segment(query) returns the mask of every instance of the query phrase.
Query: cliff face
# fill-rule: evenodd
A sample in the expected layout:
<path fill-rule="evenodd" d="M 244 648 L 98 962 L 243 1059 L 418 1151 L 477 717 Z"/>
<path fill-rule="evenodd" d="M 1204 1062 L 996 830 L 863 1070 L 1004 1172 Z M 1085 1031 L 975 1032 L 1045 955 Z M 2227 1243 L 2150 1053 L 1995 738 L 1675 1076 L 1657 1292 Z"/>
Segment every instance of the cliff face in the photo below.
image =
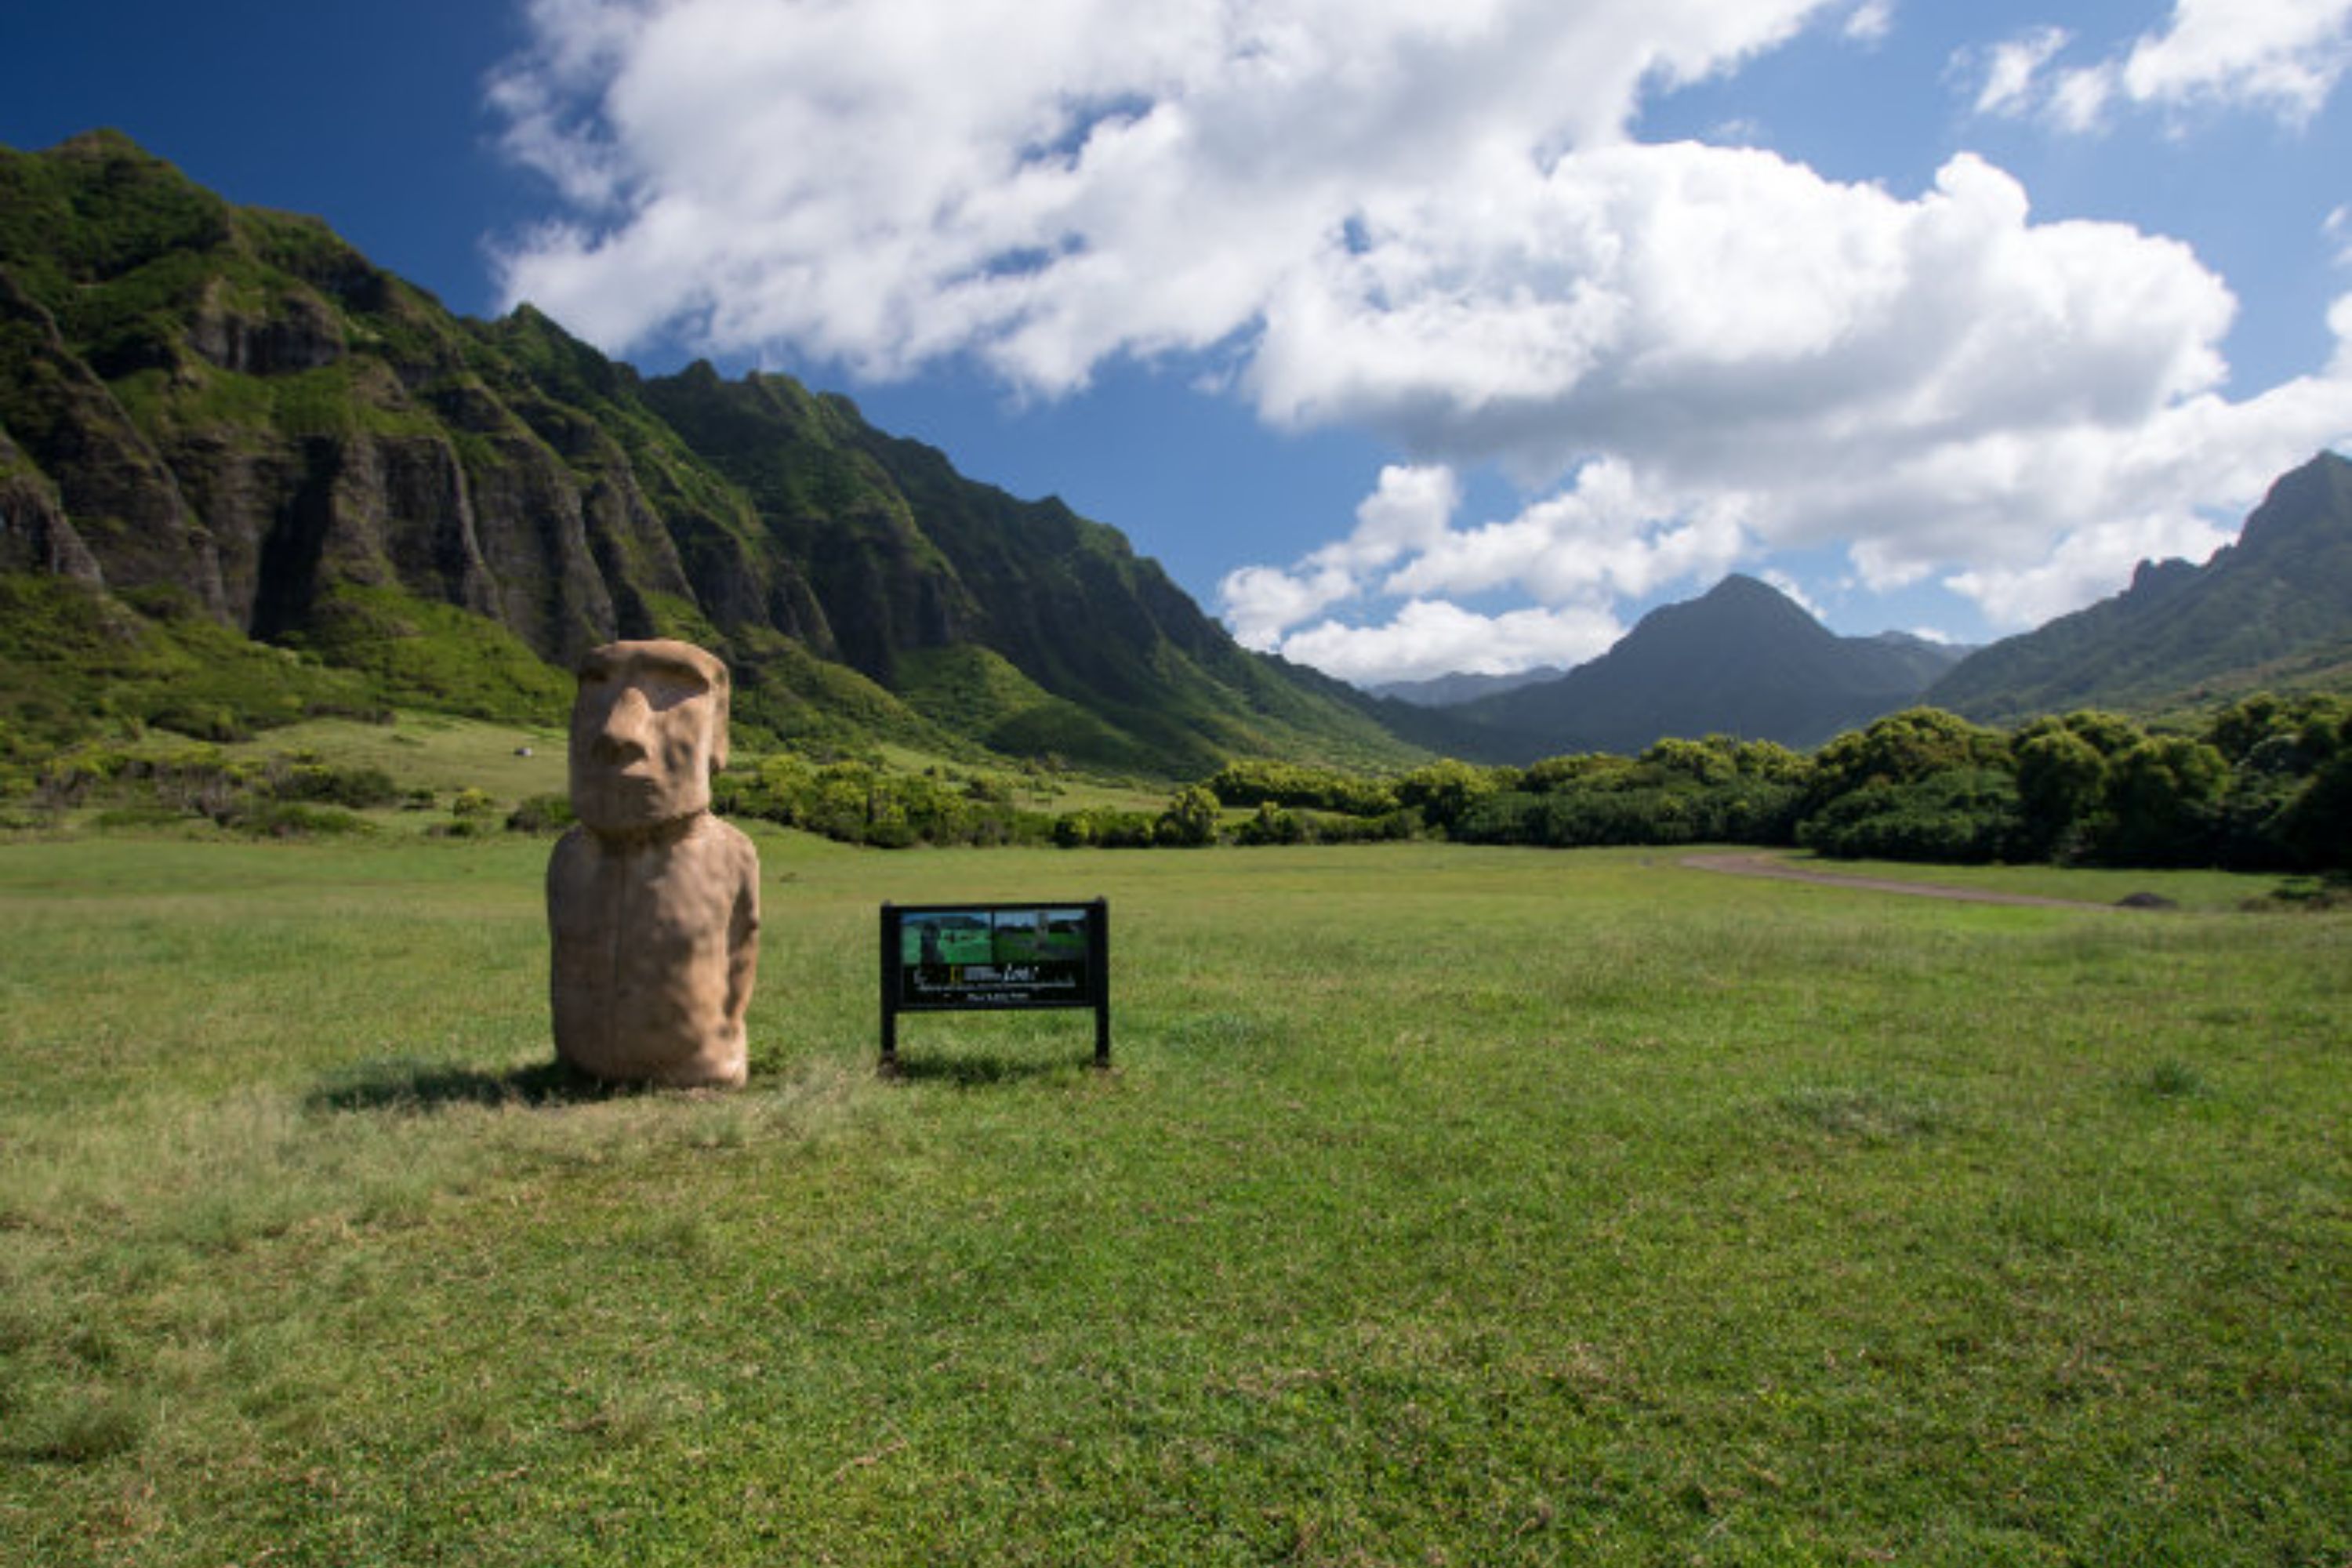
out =
<path fill-rule="evenodd" d="M 1028 734 L 1043 749 L 1127 765 L 1184 772 L 1240 750 L 1393 760 L 1402 749 L 1336 688 L 1244 651 L 1112 531 L 963 479 L 936 453 L 871 429 L 848 403 L 771 374 L 729 383 L 705 366 L 652 381 L 603 357 L 528 307 L 496 323 L 458 320 L 309 219 L 231 206 L 119 136 L 100 132 L 39 154 L 0 154 L 0 569 L 68 577 L 119 595 L 165 591 L 234 630 L 381 670 L 418 663 L 453 609 L 471 644 L 561 666 L 614 637 L 677 636 L 706 643 L 738 666 L 749 718 L 780 731 L 832 724 L 924 737 Z M 935 689 L 946 650 L 1004 661 L 1051 722 L 1007 729 L 1003 706 L 967 715 Z"/>

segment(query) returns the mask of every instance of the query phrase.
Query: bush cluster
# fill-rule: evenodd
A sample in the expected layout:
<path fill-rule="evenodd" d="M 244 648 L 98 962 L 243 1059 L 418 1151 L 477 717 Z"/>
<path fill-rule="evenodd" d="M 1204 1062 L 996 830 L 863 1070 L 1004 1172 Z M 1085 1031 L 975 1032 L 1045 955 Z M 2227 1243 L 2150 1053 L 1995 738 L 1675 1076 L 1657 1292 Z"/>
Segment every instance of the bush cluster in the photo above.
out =
<path fill-rule="evenodd" d="M 1550 758 L 1527 767 L 1480 767 L 1449 758 L 1387 781 L 1356 781 L 1324 770 L 1259 762 L 1231 763 L 1203 783 L 1222 805 L 1258 809 L 1221 837 L 1242 845 L 1338 841 L 1430 833 L 1462 841 L 1558 847 L 1720 842 L 1807 847 L 1832 857 L 1955 862 L 2045 860 L 2149 867 L 2205 865 L 2243 869 L 2322 872 L 2352 868 L 2352 703 L 2340 697 L 2255 694 L 2183 731 L 2152 730 L 2116 714 L 2090 710 L 2036 721 L 2008 733 L 1937 710 L 1915 707 L 1841 736 L 1809 757 L 1770 742 L 1664 739 L 1634 758 L 1593 752 Z"/>
<path fill-rule="evenodd" d="M 1556 845 L 1720 842 L 1806 846 L 1828 856 L 1952 862 L 2039 859 L 2150 867 L 2201 865 L 2246 869 L 2319 871 L 2352 868 L 2352 702 L 2326 694 L 2286 700 L 2261 693 L 2226 708 L 2192 732 L 2151 731 L 2121 716 L 2090 710 L 2036 721 L 2007 734 L 1933 709 L 1909 709 L 1839 737 L 1809 759 L 1768 742 L 1664 740 L 1633 760 L 1601 754 L 1554 758 L 1520 770 L 1441 763 L 1399 783 L 1400 798 L 1420 801 L 1433 826 L 1469 841 Z"/>
<path fill-rule="evenodd" d="M 1230 807 L 1276 806 L 1311 809 L 1357 817 L 1382 816 L 1400 808 L 1395 787 L 1385 781 L 1360 778 L 1332 770 L 1261 759 L 1231 761 L 1202 784 L 1220 805 Z"/>
<path fill-rule="evenodd" d="M 1664 740 L 1632 759 L 1600 752 L 1551 758 L 1522 770 L 1496 770 L 1491 789 L 1467 797 L 1456 812 L 1438 818 L 1451 836 L 1469 841 L 1566 847 L 1710 842 L 1790 843 L 1803 790 L 1804 759 L 1771 742 L 1743 742 L 1715 735 L 1700 742 Z"/>
<path fill-rule="evenodd" d="M 232 830 L 273 837 L 363 831 L 367 823 L 356 812 L 398 803 L 404 794 L 388 773 L 376 767 L 334 767 L 306 754 L 232 761 L 213 745 L 196 744 L 171 751 L 134 752 L 102 747 L 83 747 L 49 758 L 33 770 L 26 792 L 31 805 L 47 814 L 89 805 L 103 807 L 102 820 L 111 823 L 201 818 Z"/>
<path fill-rule="evenodd" d="M 1053 840 L 1054 818 L 1013 805 L 1012 786 L 992 777 L 955 778 L 936 770 L 921 773 L 892 773 L 875 759 L 842 758 L 823 763 L 789 751 L 768 756 L 753 769 L 721 775 L 714 786 L 714 804 L 723 813 L 761 818 L 846 842 L 877 846 L 1042 844 Z"/>
<path fill-rule="evenodd" d="M 2033 859 L 2321 871 L 2352 866 L 2352 705 L 2338 698 L 2253 696 L 2222 711 L 2194 734 L 2151 731 L 2118 715 L 2086 710 L 2000 732 L 1930 708 L 1910 709 L 1840 737 L 1810 757 L 1771 742 L 1664 739 L 1634 757 L 1584 752 L 1522 767 L 1486 767 L 1447 758 L 1386 780 L 1264 759 L 1232 762 L 1172 795 L 1160 812 L 1093 805 L 1052 816 L 1014 806 L 1012 784 L 989 776 L 891 773 L 877 757 L 773 756 L 719 782 L 719 808 L 866 845 L 1044 843 L 1105 848 L 1342 843 L 1433 836 L 1465 842 L 1555 847 L 1721 843 L 1809 847 L 1829 856 L 1956 862 Z"/>

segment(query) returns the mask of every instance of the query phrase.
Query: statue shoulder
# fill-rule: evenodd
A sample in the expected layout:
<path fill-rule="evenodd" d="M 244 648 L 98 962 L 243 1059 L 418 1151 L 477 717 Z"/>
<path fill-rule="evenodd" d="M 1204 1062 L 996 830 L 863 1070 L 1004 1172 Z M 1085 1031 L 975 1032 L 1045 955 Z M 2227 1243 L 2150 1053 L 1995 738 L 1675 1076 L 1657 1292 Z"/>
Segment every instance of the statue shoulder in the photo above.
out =
<path fill-rule="evenodd" d="M 547 875 L 551 884 L 564 877 L 575 875 L 595 858 L 598 847 L 594 837 L 584 826 L 575 824 L 560 836 L 550 854 Z"/>

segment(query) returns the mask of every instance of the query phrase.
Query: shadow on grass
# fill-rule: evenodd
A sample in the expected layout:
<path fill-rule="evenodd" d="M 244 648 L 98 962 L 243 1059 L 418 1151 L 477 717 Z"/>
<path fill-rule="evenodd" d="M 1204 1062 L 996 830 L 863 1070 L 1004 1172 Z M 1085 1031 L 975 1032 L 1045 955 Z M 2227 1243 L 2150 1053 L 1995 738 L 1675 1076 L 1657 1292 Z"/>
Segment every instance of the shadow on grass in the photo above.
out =
<path fill-rule="evenodd" d="M 307 1103 L 315 1110 L 428 1111 L 460 1105 L 542 1107 L 600 1101 L 646 1092 L 635 1086 L 607 1084 L 557 1062 L 545 1062 L 499 1072 L 404 1063 L 376 1064 L 313 1091 Z"/>
<path fill-rule="evenodd" d="M 958 1088 L 979 1088 L 1066 1075 L 1078 1066 L 1091 1066 L 1091 1058 L 1083 1064 L 1073 1059 L 985 1055 L 961 1055 L 943 1057 L 901 1055 L 880 1070 L 884 1079 L 903 1081 L 940 1083 Z"/>

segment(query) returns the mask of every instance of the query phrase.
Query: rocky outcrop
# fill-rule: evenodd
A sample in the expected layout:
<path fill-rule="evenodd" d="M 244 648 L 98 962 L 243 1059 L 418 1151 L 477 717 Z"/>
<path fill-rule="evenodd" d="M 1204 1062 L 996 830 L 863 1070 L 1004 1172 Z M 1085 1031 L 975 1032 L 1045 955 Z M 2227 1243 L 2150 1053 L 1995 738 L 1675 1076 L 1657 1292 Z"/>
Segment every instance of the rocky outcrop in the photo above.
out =
<path fill-rule="evenodd" d="M 69 519 L 86 553 L 115 590 L 167 584 L 189 591 L 212 613 L 226 617 L 226 602 L 212 538 L 190 511 L 170 467 L 109 386 L 65 341 L 54 316 L 0 267 L 0 431 L 49 483 L 64 518 Z M 67 548 L 60 559 L 80 560 L 81 555 Z"/>
<path fill-rule="evenodd" d="M 0 433 L 0 571 L 28 572 L 68 579 L 96 589 L 105 587 L 103 574 L 96 559 L 68 521 L 51 485 L 34 469 L 5 433 Z"/>

